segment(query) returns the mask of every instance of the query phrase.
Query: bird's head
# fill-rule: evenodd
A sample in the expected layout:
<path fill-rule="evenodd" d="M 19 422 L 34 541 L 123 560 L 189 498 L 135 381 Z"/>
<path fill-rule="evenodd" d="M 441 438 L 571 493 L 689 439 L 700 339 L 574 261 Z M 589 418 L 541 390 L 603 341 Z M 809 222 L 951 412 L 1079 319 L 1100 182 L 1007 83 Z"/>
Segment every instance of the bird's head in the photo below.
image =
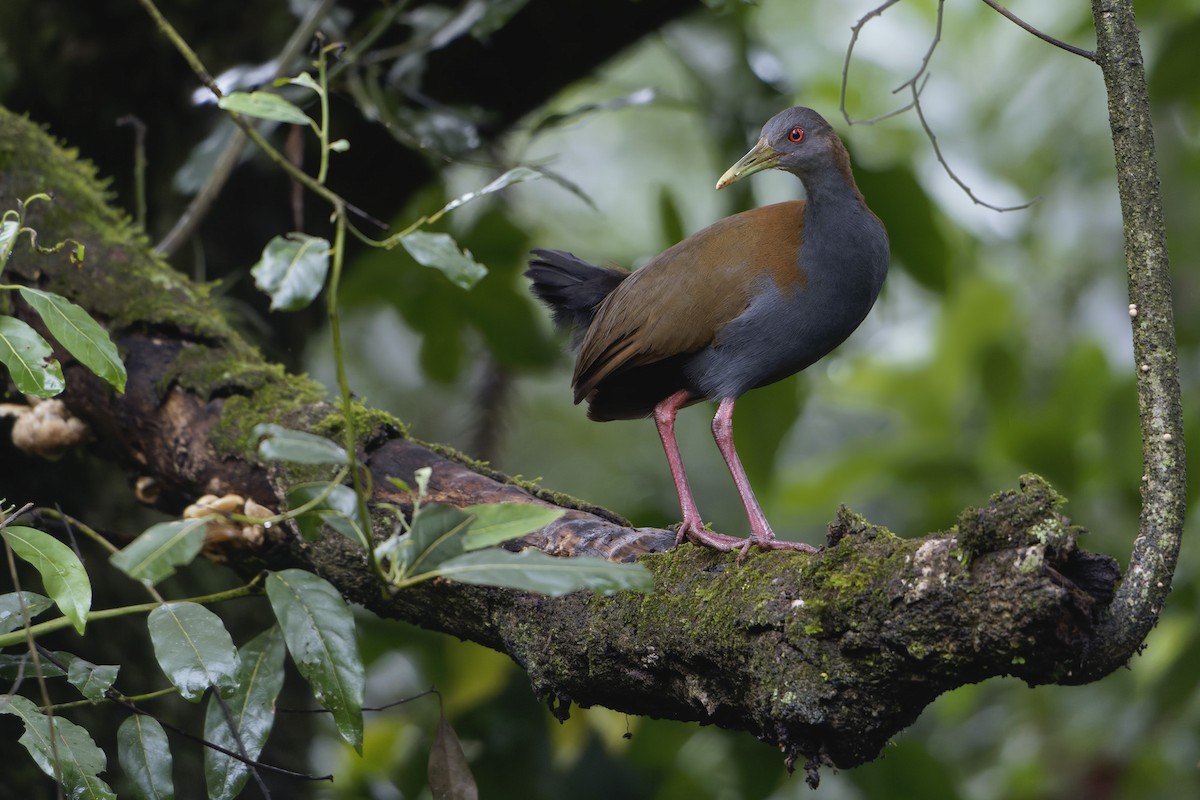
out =
<path fill-rule="evenodd" d="M 836 134 L 826 120 L 813 110 L 805 107 L 792 107 L 772 117 L 764 126 L 757 144 L 743 157 L 723 174 L 715 187 L 719 190 L 747 176 L 766 169 L 777 168 L 793 173 L 803 180 L 817 168 L 823 169 L 839 161 L 838 156 L 845 152 Z"/>

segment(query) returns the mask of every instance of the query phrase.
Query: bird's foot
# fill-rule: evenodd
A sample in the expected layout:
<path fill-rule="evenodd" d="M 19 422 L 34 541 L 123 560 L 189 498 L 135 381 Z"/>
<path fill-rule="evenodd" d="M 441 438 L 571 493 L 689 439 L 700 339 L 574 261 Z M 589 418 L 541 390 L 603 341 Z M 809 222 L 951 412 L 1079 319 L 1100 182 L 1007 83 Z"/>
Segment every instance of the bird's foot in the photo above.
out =
<path fill-rule="evenodd" d="M 763 550 L 789 550 L 810 553 L 816 553 L 819 549 L 806 543 L 777 539 L 772 532 L 767 535 L 753 535 L 743 538 L 726 535 L 707 530 L 701 525 L 685 520 L 679 527 L 676 542 L 677 547 L 685 538 L 697 545 L 709 547 L 722 552 L 738 551 L 737 562 L 741 563 L 749 553 L 750 548 L 756 546 Z"/>
<path fill-rule="evenodd" d="M 718 542 L 725 540 L 732 542 L 739 541 L 729 537 L 706 530 L 703 521 L 695 514 L 691 515 L 685 514 L 683 519 L 678 528 L 675 544 L 677 548 L 686 539 L 698 544 L 709 546 L 724 550 L 732 549 L 728 546 L 723 547 Z"/>
<path fill-rule="evenodd" d="M 742 546 L 743 540 L 739 538 L 729 536 L 700 528 L 687 528 L 686 538 L 696 545 L 709 547 L 724 552 L 728 552 Z M 682 542 L 682 534 L 678 539 L 677 544 Z"/>

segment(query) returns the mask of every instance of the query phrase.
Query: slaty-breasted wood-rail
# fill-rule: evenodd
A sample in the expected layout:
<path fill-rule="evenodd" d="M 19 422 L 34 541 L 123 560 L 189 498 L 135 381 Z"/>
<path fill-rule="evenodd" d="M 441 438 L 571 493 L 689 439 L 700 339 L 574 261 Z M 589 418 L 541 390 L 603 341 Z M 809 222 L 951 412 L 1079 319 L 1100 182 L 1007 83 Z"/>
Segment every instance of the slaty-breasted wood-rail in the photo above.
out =
<path fill-rule="evenodd" d="M 753 493 L 733 444 L 732 419 L 736 399 L 747 391 L 780 380 L 808 367 L 838 346 L 857 328 L 875 302 L 889 266 L 889 244 L 884 225 L 865 203 L 853 177 L 847 151 L 830 125 L 814 110 L 798 107 L 783 111 L 767 122 L 756 145 L 718 180 L 717 190 L 768 167 L 789 171 L 803 182 L 806 199 L 756 208 L 722 219 L 666 250 L 635 272 L 594 266 L 564 251 L 535 250 L 527 272 L 534 294 L 550 307 L 560 327 L 576 329 L 577 360 L 573 377 L 575 403 L 587 400 L 589 418 L 600 421 L 654 417 L 680 499 L 682 518 L 677 543 L 685 539 L 722 550 L 775 549 L 814 550 L 805 543 L 777 540 Z M 751 536 L 743 539 L 705 530 L 685 474 L 673 428 L 677 410 L 703 400 L 718 401 L 712 431 L 747 512 Z"/>

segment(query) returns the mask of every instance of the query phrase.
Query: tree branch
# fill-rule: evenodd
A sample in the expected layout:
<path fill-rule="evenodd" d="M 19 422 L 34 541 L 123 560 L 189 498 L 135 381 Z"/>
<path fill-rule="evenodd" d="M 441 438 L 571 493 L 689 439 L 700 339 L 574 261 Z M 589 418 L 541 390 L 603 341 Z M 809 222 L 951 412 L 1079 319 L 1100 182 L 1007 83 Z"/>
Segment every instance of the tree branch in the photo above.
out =
<path fill-rule="evenodd" d="M 672 550 L 673 532 L 631 527 L 615 515 L 502 476 L 450 450 L 410 439 L 396 419 L 364 407 L 358 411 L 362 460 L 373 476 L 371 503 L 409 504 L 386 478 L 411 480 L 415 469 L 432 466 L 431 500 L 455 506 L 502 501 L 557 504 L 570 512 L 519 544 L 563 556 L 598 555 L 615 560 L 640 559 L 657 577 L 652 594 L 545 596 L 438 580 L 386 597 L 367 569 L 362 551 L 339 534 L 310 543 L 279 525 L 265 544 L 233 539 L 210 547 L 242 573 L 297 566 L 322 574 L 346 596 L 380 613 L 479 642 L 508 654 L 529 672 L 535 690 L 564 719 L 571 703 L 708 723 L 749 732 L 783 750 L 789 763 L 803 756 L 812 782 L 821 763 L 849 767 L 870 759 L 941 692 L 994 675 L 1015 675 L 1033 684 L 1074 679 L 1081 655 L 1094 645 L 1093 621 L 1108 605 L 1118 573 L 1112 559 L 1076 550 L 1078 529 L 1061 515 L 1055 492 L 1035 476 L 961 516 L 955 529 L 904 540 L 842 508 L 829 528 L 827 548 L 818 554 L 756 553 L 741 566 L 728 554 L 687 546 Z M 87 243 L 88 265 L 78 269 L 64 255 L 36 256 L 19 247 L 5 274 L 68 295 L 106 322 L 125 356 L 129 378 L 122 396 L 64 356 L 67 406 L 91 427 L 97 452 L 135 476 L 154 479 L 156 504 L 174 513 L 201 494 L 235 492 L 277 509 L 290 484 L 314 477 L 310 468 L 262 464 L 253 459 L 252 426 L 264 420 L 336 437 L 344 422 L 319 385 L 268 363 L 223 321 L 205 293 L 166 266 L 128 221 L 106 205 L 103 190 L 88 171 L 28 122 L 0 110 L 0 204 L 36 191 L 50 191 L 57 201 L 30 208 L 29 222 L 48 240 L 69 235 Z M 381 511 L 375 529 L 389 524 Z"/>
<path fill-rule="evenodd" d="M 1019 27 L 1045 42 L 1091 61 L 1096 61 L 1096 54 L 1088 50 L 1071 45 L 1045 33 L 1018 17 L 1008 9 L 994 0 L 983 0 L 984 3 Z"/>
<path fill-rule="evenodd" d="M 1102 70 L 1107 91 L 1128 265 L 1129 295 L 1143 449 L 1142 512 L 1128 572 L 1111 607 L 1102 619 L 1100 631 L 1077 678 L 1082 681 L 1093 680 L 1124 664 L 1129 653 L 1137 651 L 1156 621 L 1169 592 L 1178 555 L 1186 511 L 1186 460 L 1168 255 L 1149 100 L 1132 0 L 1092 0 L 1097 39 L 1096 60 Z"/>

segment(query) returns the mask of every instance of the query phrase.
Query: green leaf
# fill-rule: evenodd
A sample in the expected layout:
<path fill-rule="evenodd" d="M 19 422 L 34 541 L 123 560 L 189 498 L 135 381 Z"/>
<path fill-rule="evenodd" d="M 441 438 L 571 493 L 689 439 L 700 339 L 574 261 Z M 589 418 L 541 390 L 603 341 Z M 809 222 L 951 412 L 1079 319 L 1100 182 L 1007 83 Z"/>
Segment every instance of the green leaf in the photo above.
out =
<path fill-rule="evenodd" d="M 52 722 L 29 699 L 16 695 L 0 697 L 0 713 L 16 716 L 24 722 L 25 730 L 19 740 L 43 772 L 52 778 L 59 774 L 64 792 L 70 799 L 115 800 L 116 795 L 106 783 L 96 776 L 106 768 L 106 757 L 85 729 L 60 716 L 55 716 Z M 58 770 L 54 769 L 56 757 Z"/>
<path fill-rule="evenodd" d="M 239 740 L 248 758 L 255 759 L 260 755 L 271 730 L 275 717 L 275 702 L 282 686 L 284 674 L 284 640 L 279 626 L 272 626 L 239 649 L 241 665 L 238 672 L 238 687 L 226 703 L 236 727 L 236 737 L 230 729 L 225 715 L 216 698 L 210 697 L 205 714 L 205 739 L 230 751 L 239 752 Z M 231 800 L 239 795 L 250 775 L 249 768 L 245 763 L 207 747 L 204 752 L 205 776 L 210 800 Z"/>
<path fill-rule="evenodd" d="M 86 699 L 93 703 L 98 703 L 104 700 L 106 691 L 111 688 L 116 679 L 119 669 L 119 665 L 98 665 L 78 657 L 72 657 L 69 661 L 67 676 L 68 681 L 78 689 Z"/>
<path fill-rule="evenodd" d="M 499 549 L 488 549 L 463 554 L 441 564 L 436 571 L 441 576 L 465 583 L 500 586 L 557 596 L 583 589 L 605 593 L 620 591 L 649 591 L 653 585 L 652 574 L 641 565 L 612 562 L 596 557 L 559 558 L 534 550 L 527 550 L 517 553 Z"/>
<path fill-rule="evenodd" d="M 348 460 L 345 449 L 329 439 L 304 432 L 287 429 L 275 424 L 263 423 L 255 426 L 252 431 L 252 436 L 260 439 L 258 446 L 258 457 L 265 461 L 285 461 L 310 464 L 346 464 Z"/>
<path fill-rule="evenodd" d="M 0 316 L 0 361 L 6 365 L 18 390 L 23 393 L 40 397 L 49 397 L 60 393 L 65 386 L 61 365 L 52 357 L 53 352 L 49 343 L 27 324 L 13 317 Z"/>
<path fill-rule="evenodd" d="M 156 658 L 167 677 L 184 698 L 192 702 L 198 702 L 209 687 L 214 687 L 225 695 L 236 689 L 239 660 L 231 638 L 219 616 L 195 602 L 166 603 L 152 611 L 148 618 L 148 626 Z"/>
<path fill-rule="evenodd" d="M 20 223 L 17 219 L 7 216 L 0 220 L 0 271 L 2 271 L 11 255 L 12 250 L 15 244 L 20 228 Z"/>
<path fill-rule="evenodd" d="M 328 525 L 364 549 L 371 546 L 360 522 L 359 508 L 357 495 L 351 487 L 337 484 L 313 509 L 295 519 L 305 539 L 312 540 L 319 538 L 322 525 Z M 324 492 L 329 487 L 328 483 L 311 483 L 294 486 L 287 494 L 288 507 L 294 509 L 306 504 Z"/>
<path fill-rule="evenodd" d="M 527 167 L 516 167 L 506 172 L 482 188 L 461 195 L 448 203 L 434 216 L 439 217 L 466 204 L 486 195 L 499 191 L 513 184 L 542 177 L 542 173 Z"/>
<path fill-rule="evenodd" d="M 12 655 L 0 654 L 0 679 L 13 680 L 19 677 L 23 679 L 28 678 L 36 672 L 30 655 L 27 651 L 18 655 Z M 45 659 L 40 659 L 38 663 L 40 667 L 40 675 L 45 678 L 52 678 L 65 677 L 66 672 Z M 55 653 L 56 657 L 66 661 L 63 653 Z"/>
<path fill-rule="evenodd" d="M 108 333 L 86 310 L 57 294 L 22 286 L 19 291 L 28 304 L 37 312 L 50 332 L 67 351 L 95 374 L 123 393 L 127 378 L 126 370 L 117 350 Z"/>
<path fill-rule="evenodd" d="M 178 520 L 153 525 L 120 551 L 110 556 L 111 563 L 131 578 L 156 584 L 173 574 L 176 567 L 187 565 L 197 556 L 204 544 L 207 524 L 216 517 L 204 517 L 197 519 Z"/>
<path fill-rule="evenodd" d="M 11 526 L 0 531 L 11 546 L 15 554 L 33 566 L 41 575 L 46 592 L 54 601 L 62 612 L 72 623 L 78 633 L 83 634 L 92 598 L 92 591 L 87 573 L 75 553 L 66 545 L 44 532 L 22 526 Z"/>
<path fill-rule="evenodd" d="M 399 541 L 397 551 L 399 560 L 405 563 L 402 573 L 416 575 L 431 571 L 439 564 L 464 552 L 465 532 L 473 519 L 468 514 L 449 506 L 432 504 L 422 507 L 411 523 L 411 530 Z"/>
<path fill-rule="evenodd" d="M 340 735 L 362 754 L 364 671 L 357 647 L 353 614 L 346 602 L 332 585 L 317 576 L 299 569 L 289 569 L 267 575 L 266 591 L 275 614 L 281 625 L 288 650 L 301 674 L 310 684 L 319 703 L 331 712 Z"/>
<path fill-rule="evenodd" d="M 474 261 L 469 252 L 461 250 L 453 238 L 447 234 L 416 231 L 401 237 L 400 242 L 409 253 L 419 264 L 439 270 L 460 288 L 469 289 L 479 282 L 487 273 L 486 267 Z"/>
<path fill-rule="evenodd" d="M 464 549 L 468 551 L 491 547 L 541 529 L 564 514 L 562 510 L 525 503 L 503 503 L 468 506 L 461 510 L 476 518 L 467 532 Z"/>
<path fill-rule="evenodd" d="M 316 128 L 315 122 L 297 106 L 276 93 L 265 91 L 254 91 L 252 92 L 233 92 L 219 99 L 218 106 L 222 109 L 253 117 L 287 123 L 306 125 Z"/>
<path fill-rule="evenodd" d="M 26 611 L 31 619 L 52 606 L 53 602 L 49 597 L 33 592 L 25 591 L 20 593 L 12 592 L 0 595 L 0 634 L 10 632 L 24 625 L 21 609 L 21 599 L 23 599 Z"/>
<path fill-rule="evenodd" d="M 428 781 L 432 797 L 438 800 L 478 800 L 478 789 L 458 737 L 443 712 L 439 717 L 438 724 L 428 762 Z"/>
<path fill-rule="evenodd" d="M 309 73 L 300 73 L 293 77 L 282 77 L 275 81 L 276 86 L 289 85 L 294 85 L 310 89 L 319 94 L 324 93 L 321 86 Z"/>
<path fill-rule="evenodd" d="M 259 261 L 251 270 L 258 288 L 271 297 L 270 310 L 294 311 L 308 306 L 323 288 L 329 266 L 330 246 L 328 240 L 296 232 L 281 236 L 275 236 L 265 247 Z"/>
<path fill-rule="evenodd" d="M 161 724 L 155 718 L 139 714 L 133 714 L 124 720 L 118 729 L 118 746 L 119 762 L 126 776 L 132 783 L 135 795 L 142 800 L 170 800 L 175 797 L 172 775 L 172 758 L 167 736 Z"/>

